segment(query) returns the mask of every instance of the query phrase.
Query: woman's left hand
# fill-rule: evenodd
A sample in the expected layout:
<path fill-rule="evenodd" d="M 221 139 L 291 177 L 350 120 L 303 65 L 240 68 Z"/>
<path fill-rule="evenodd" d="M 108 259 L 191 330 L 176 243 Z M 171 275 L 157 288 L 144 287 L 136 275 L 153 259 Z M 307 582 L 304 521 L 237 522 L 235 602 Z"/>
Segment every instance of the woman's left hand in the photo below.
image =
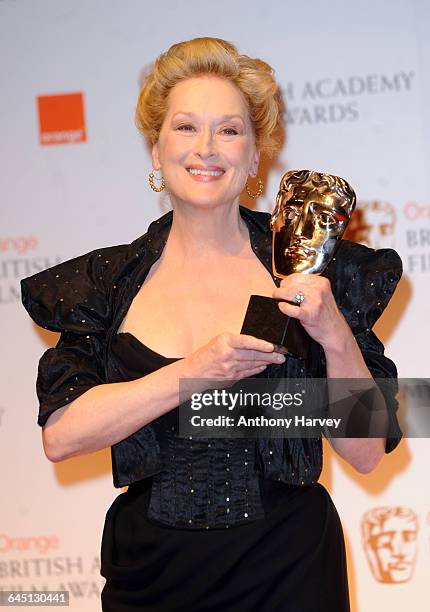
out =
<path fill-rule="evenodd" d="M 273 292 L 273 297 L 294 302 L 296 295 L 302 292 L 305 298 L 300 306 L 291 305 L 286 302 L 279 302 L 279 309 L 287 315 L 298 319 L 312 338 L 321 344 L 325 352 L 328 379 L 347 378 L 370 379 L 369 384 L 371 389 L 374 384 L 359 347 L 348 324 L 336 304 L 329 280 L 318 275 L 294 273 L 282 280 L 280 287 Z M 333 438 L 329 440 L 335 451 L 361 473 L 367 473 L 374 469 L 385 452 L 385 437 L 372 439 L 354 438 Z M 378 427 L 383 432 L 383 426 L 388 424 L 386 413 L 382 410 L 378 414 L 382 421 Z M 329 386 L 329 400 L 336 402 L 336 385 Z M 386 406 L 381 395 L 381 408 Z"/>
<path fill-rule="evenodd" d="M 330 282 L 327 278 L 311 274 L 294 273 L 281 281 L 280 287 L 273 292 L 273 298 L 295 302 L 295 296 L 301 293 L 305 296 L 301 305 L 292 305 L 285 302 L 279 302 L 279 308 L 284 314 L 298 319 L 311 337 L 323 346 L 324 350 L 338 349 L 342 342 L 351 338 L 352 333 L 337 305 L 332 292 Z"/>

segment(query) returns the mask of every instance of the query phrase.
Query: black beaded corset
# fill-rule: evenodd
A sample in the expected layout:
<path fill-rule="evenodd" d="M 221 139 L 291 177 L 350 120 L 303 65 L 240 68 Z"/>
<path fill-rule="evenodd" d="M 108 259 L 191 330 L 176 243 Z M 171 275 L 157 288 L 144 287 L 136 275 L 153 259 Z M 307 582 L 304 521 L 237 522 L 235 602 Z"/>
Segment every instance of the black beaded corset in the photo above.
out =
<path fill-rule="evenodd" d="M 148 517 L 165 525 L 184 529 L 223 528 L 249 522 L 265 516 L 260 496 L 259 477 L 254 468 L 255 440 L 233 439 L 198 439 L 178 437 L 178 410 L 172 410 L 151 423 L 159 447 L 162 467 L 160 471 L 152 476 L 152 486 Z M 150 373 L 176 360 L 156 353 L 129 333 L 121 333 L 113 336 L 110 349 L 112 357 L 115 361 L 118 380 L 131 380 Z"/>

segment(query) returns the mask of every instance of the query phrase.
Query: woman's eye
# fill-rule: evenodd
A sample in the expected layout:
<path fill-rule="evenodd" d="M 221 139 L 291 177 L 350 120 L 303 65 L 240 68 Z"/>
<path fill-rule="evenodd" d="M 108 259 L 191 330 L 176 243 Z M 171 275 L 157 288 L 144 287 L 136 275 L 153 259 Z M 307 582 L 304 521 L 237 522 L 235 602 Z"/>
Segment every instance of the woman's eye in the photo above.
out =
<path fill-rule="evenodd" d="M 181 125 L 176 128 L 177 130 L 189 132 L 187 131 L 193 131 L 194 129 L 194 127 L 192 125 L 188 124 L 183 124 L 185 125 Z"/>
<path fill-rule="evenodd" d="M 238 132 L 235 128 L 227 127 L 229 128 L 225 128 L 221 131 L 225 134 L 230 135 L 237 135 L 238 133 Z"/>

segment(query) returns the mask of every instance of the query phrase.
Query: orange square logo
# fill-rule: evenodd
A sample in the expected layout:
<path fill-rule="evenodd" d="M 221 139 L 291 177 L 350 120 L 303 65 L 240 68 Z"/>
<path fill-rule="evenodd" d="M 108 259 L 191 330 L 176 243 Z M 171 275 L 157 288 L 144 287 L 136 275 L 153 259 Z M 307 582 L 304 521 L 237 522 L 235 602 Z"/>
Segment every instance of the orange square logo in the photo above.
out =
<path fill-rule="evenodd" d="M 68 144 L 86 141 L 86 133 L 84 112 L 83 93 L 67 93 L 69 94 L 46 95 L 37 97 L 39 120 L 39 141 L 41 145 L 45 145 Z"/>

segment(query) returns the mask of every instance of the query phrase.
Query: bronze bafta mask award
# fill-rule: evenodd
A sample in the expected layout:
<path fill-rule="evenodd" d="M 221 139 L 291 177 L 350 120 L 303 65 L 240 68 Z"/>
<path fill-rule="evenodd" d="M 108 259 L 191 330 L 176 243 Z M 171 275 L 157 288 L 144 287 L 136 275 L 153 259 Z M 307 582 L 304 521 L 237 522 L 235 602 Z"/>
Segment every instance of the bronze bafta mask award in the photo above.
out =
<path fill-rule="evenodd" d="M 288 172 L 282 177 L 274 211 L 271 218 L 272 240 L 272 263 L 273 273 L 277 278 L 282 279 L 293 273 L 322 274 L 336 252 L 355 206 L 356 196 L 350 185 L 342 178 L 329 174 L 306 170 Z M 298 320 L 284 315 L 277 306 L 279 300 L 262 296 L 252 295 L 250 300 L 241 333 L 248 334 L 273 342 L 281 352 L 288 353 L 301 357 L 306 357 L 308 350 L 310 338 Z M 297 294 L 295 305 L 300 305 L 302 294 Z"/>

